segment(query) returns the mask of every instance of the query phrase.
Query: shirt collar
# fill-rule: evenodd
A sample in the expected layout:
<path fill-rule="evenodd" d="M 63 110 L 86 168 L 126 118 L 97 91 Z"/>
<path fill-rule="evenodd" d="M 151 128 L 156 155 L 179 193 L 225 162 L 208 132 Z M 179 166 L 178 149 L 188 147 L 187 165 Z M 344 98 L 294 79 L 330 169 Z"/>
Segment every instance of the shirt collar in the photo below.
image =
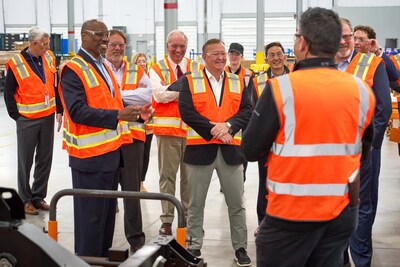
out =
<path fill-rule="evenodd" d="M 207 68 L 205 68 L 205 72 L 207 76 L 209 79 L 213 79 L 217 80 L 215 76 L 214 76 L 209 72 Z M 222 71 L 221 76 L 220 74 L 220 79 L 219 81 L 223 80 L 225 72 L 226 71 Z"/>
<path fill-rule="evenodd" d="M 175 71 L 177 67 L 178 64 L 181 68 L 181 70 L 183 73 L 187 70 L 184 67 L 185 63 L 184 65 L 184 61 L 186 64 L 186 60 L 185 56 L 179 64 L 174 63 L 170 57 L 168 55 L 167 59 L 172 69 L 173 70 Z"/>
<path fill-rule="evenodd" d="M 123 60 L 120 68 L 117 69 L 112 63 L 105 58 L 104 61 L 104 62 L 113 72 L 117 72 L 123 70 L 125 65 L 125 61 Z"/>
<path fill-rule="evenodd" d="M 89 52 L 82 47 L 81 46 L 81 50 L 87 54 L 92 60 L 99 63 L 103 63 L 104 61 L 104 60 L 103 56 L 100 55 L 100 60 L 98 60 L 92 56 Z"/>

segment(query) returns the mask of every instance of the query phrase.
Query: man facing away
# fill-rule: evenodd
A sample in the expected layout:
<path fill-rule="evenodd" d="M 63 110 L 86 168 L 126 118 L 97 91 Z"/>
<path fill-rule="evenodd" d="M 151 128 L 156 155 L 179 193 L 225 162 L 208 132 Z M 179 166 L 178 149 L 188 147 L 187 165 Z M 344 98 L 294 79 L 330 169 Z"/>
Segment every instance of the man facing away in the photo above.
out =
<path fill-rule="evenodd" d="M 379 178 L 379 174 L 381 159 L 381 147 L 388 123 L 392 110 L 391 106 L 390 87 L 387 73 L 382 59 L 370 53 L 365 54 L 354 48 L 362 48 L 360 44 L 368 40 L 358 32 L 356 38 L 353 33 L 351 24 L 349 20 L 341 18 L 342 32 L 342 37 L 339 50 L 336 55 L 336 60 L 339 70 L 345 71 L 365 80 L 373 90 L 376 101 L 376 105 L 374 115 L 374 137 L 370 154 L 362 160 L 360 171 L 360 202 L 358 226 L 356 231 L 349 241 L 352 258 L 357 266 L 371 266 L 372 258 L 372 227 L 375 217 L 377 202 Z M 350 266 L 347 250 L 345 251 L 345 265 Z"/>
<path fill-rule="evenodd" d="M 186 72 L 191 72 L 198 69 L 201 65 L 194 61 L 185 57 L 188 41 L 186 36 L 181 30 L 174 30 L 169 33 L 166 40 L 166 45 L 168 56 L 155 64 L 150 70 L 149 75 L 153 89 L 153 106 L 156 111 L 153 121 L 153 133 L 157 136 L 159 179 L 160 192 L 175 195 L 176 183 L 176 175 L 180 167 L 180 197 L 186 216 L 189 198 L 188 194 L 187 175 L 183 162 L 183 155 L 186 145 L 186 126 L 183 122 L 179 113 L 178 107 L 179 85 L 178 79 Z M 171 227 L 174 217 L 174 206 L 169 201 L 162 201 L 162 213 L 160 217 L 162 224 L 158 232 L 163 235 L 172 235 Z"/>
<path fill-rule="evenodd" d="M 187 235 L 192 243 L 190 250 L 195 256 L 200 256 L 203 243 L 204 233 L 203 227 L 205 203 L 213 172 L 216 169 L 228 208 L 232 247 L 235 251 L 235 259 L 238 266 L 251 266 L 251 261 L 247 254 L 247 237 L 246 214 L 243 199 L 244 186 L 243 173 L 243 156 L 240 151 L 241 135 L 242 129 L 246 126 L 251 114 L 251 105 L 249 96 L 243 85 L 244 81 L 234 74 L 224 71 L 227 56 L 223 42 L 218 39 L 210 39 L 204 44 L 202 49 L 205 66 L 204 70 L 194 72 L 182 78 L 181 92 L 179 98 L 179 110 L 183 119 L 188 126 L 187 137 L 187 144 L 184 156 L 184 161 L 188 173 L 189 195 L 189 205 L 187 223 Z"/>
<path fill-rule="evenodd" d="M 82 46 L 75 57 L 70 60 L 61 71 L 61 86 L 60 90 L 65 110 L 63 146 L 69 154 L 69 166 L 71 167 L 73 188 L 82 189 L 107 190 L 117 190 L 120 167 L 124 165 L 121 153 L 121 145 L 132 143 L 132 136 L 127 121 L 135 122 L 140 117 L 146 121 L 151 115 L 151 106 L 128 106 L 124 108 L 118 84 L 112 73 L 103 61 L 100 53 L 106 49 L 109 33 L 106 25 L 101 21 L 93 19 L 84 22 L 81 30 Z M 116 199 L 74 197 L 74 221 L 75 251 L 78 256 L 86 256 L 106 257 L 108 249 L 112 246 L 115 222 Z"/>
<path fill-rule="evenodd" d="M 118 83 L 121 93 L 122 99 L 126 104 L 143 106 L 151 103 L 151 84 L 149 79 L 143 68 L 124 59 L 126 43 L 127 38 L 124 33 L 118 30 L 111 30 L 105 55 L 106 57 L 105 63 L 112 71 Z M 121 169 L 120 176 L 120 182 L 122 191 L 132 191 L 139 192 L 143 164 L 144 142 L 146 138 L 144 122 L 143 120 L 128 123 L 133 138 L 133 142 L 122 146 L 121 148 L 124 165 Z M 142 218 L 140 200 L 136 199 L 124 199 L 124 223 L 125 235 L 131 247 L 131 251 L 135 252 L 143 246 L 145 242 L 145 235 L 142 229 Z"/>
<path fill-rule="evenodd" d="M 57 131 L 60 131 L 63 110 L 57 89 L 58 83 L 58 77 L 54 55 L 50 50 L 50 35 L 41 28 L 36 26 L 31 28 L 28 34 L 29 47 L 17 54 L 6 63 L 6 71 L 4 97 L 9 116 L 16 121 L 17 137 L 18 172 L 18 192 L 24 203 L 25 214 L 38 215 L 40 210 L 49 210 L 49 206 L 44 200 L 46 196 L 52 161 L 54 137 L 54 113 L 57 113 L 56 118 L 58 124 Z M 29 179 L 35 151 L 35 166 L 33 176 L 34 180 L 31 187 Z"/>
<path fill-rule="evenodd" d="M 343 265 L 343 255 L 348 239 L 356 227 L 358 211 L 358 195 L 360 160 L 362 155 L 368 154 L 373 135 L 373 128 L 371 124 L 375 102 L 373 94 L 367 84 L 358 78 L 337 70 L 334 60 L 335 55 L 339 48 L 342 32 L 339 17 L 334 11 L 322 8 L 310 8 L 301 15 L 299 31 L 295 36 L 294 52 L 297 62 L 293 72 L 270 80 L 262 94 L 253 113 L 242 143 L 242 149 L 248 160 L 257 160 L 268 152 L 268 172 L 267 176 L 268 200 L 266 215 L 262 222 L 256 239 L 257 253 L 257 266 L 269 267 L 284 266 L 313 266 L 335 267 Z"/>

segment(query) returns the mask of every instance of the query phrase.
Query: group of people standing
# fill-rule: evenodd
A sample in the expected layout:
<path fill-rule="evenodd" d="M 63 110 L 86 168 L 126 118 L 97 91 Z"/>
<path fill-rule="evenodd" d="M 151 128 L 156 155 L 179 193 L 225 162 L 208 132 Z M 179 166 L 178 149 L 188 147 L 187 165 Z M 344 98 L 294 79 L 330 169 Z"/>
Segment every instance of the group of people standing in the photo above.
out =
<path fill-rule="evenodd" d="M 278 41 L 265 46 L 265 61 L 270 65 L 267 71 L 258 75 L 242 67 L 243 46 L 238 43 L 231 44 L 227 53 L 222 39 L 209 39 L 202 47 L 203 65 L 185 57 L 188 41 L 187 36 L 180 30 L 171 31 L 166 38 L 167 56 L 147 70 L 146 56 L 138 53 L 131 62 L 124 59 L 127 36 L 118 30 L 109 30 L 101 20 L 84 21 L 81 31 L 82 46 L 76 55 L 57 74 L 54 57 L 49 50 L 49 35 L 37 26 L 29 32 L 30 45 L 7 63 L 5 98 L 9 114 L 17 123 L 18 155 L 18 188 L 28 214 L 38 214 L 38 209 L 49 210 L 45 199 L 51 163 L 55 111 L 59 130 L 63 114 L 63 147 L 69 154 L 73 188 L 117 190 L 119 182 L 124 191 L 143 191 L 143 180 L 147 170 L 152 133 L 157 137 L 160 192 L 175 195 L 178 169 L 180 173 L 180 197 L 186 217 L 187 236 L 191 241 L 189 252 L 200 257 L 205 233 L 203 226 L 206 198 L 212 175 L 216 170 L 228 209 L 232 245 L 238 266 L 251 266 L 251 260 L 247 254 L 246 212 L 243 201 L 246 160 L 259 162 L 259 187 L 257 210 L 259 228 L 255 230 L 258 266 L 349 266 L 347 251 L 348 243 L 355 266 L 371 266 L 372 248 L 371 232 L 376 212 L 381 145 L 391 112 L 390 85 L 394 86 L 400 75 L 394 64 L 381 50 L 370 27 L 358 26 L 353 30 L 349 21 L 324 8 L 310 8 L 302 14 L 298 31 L 295 35 L 294 51 L 297 62 L 292 73 L 285 65 L 286 58 L 284 49 Z M 75 252 L 81 256 L 105 256 L 112 245 L 115 221 L 116 199 L 75 197 L 74 202 Z M 145 244 L 139 199 L 124 199 L 124 222 L 125 234 L 133 253 Z M 163 201 L 159 235 L 172 235 L 174 205 Z M 33 187 L 28 184 L 35 148 L 36 152 Z"/>

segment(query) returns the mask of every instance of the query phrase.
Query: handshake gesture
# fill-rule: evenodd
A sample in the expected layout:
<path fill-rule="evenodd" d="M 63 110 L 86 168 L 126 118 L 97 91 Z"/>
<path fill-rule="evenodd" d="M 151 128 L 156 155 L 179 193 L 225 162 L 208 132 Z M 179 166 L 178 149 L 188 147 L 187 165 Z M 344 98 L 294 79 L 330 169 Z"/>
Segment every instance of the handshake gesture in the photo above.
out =
<path fill-rule="evenodd" d="M 121 110 L 118 110 L 118 118 L 119 120 L 130 121 L 136 121 L 140 118 L 146 122 L 150 121 L 151 120 L 153 116 L 155 111 L 153 107 L 152 108 L 151 103 L 150 103 L 143 106 L 135 105 L 130 105 Z"/>

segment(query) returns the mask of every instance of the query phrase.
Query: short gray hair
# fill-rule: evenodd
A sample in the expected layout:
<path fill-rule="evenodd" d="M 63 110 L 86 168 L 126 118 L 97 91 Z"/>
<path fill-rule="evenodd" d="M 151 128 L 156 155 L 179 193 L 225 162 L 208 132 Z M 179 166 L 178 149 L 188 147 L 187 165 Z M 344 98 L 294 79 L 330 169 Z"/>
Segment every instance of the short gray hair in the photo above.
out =
<path fill-rule="evenodd" d="M 180 35 L 183 36 L 187 44 L 188 42 L 188 38 L 183 31 L 179 30 L 172 30 L 167 36 L 166 40 L 166 44 L 170 43 L 172 36 L 176 35 Z"/>
<path fill-rule="evenodd" d="M 39 40 L 44 37 L 46 37 L 44 38 L 50 37 L 50 34 L 48 33 L 43 29 L 38 26 L 34 26 L 29 30 L 28 37 L 28 41 L 31 42 Z"/>

